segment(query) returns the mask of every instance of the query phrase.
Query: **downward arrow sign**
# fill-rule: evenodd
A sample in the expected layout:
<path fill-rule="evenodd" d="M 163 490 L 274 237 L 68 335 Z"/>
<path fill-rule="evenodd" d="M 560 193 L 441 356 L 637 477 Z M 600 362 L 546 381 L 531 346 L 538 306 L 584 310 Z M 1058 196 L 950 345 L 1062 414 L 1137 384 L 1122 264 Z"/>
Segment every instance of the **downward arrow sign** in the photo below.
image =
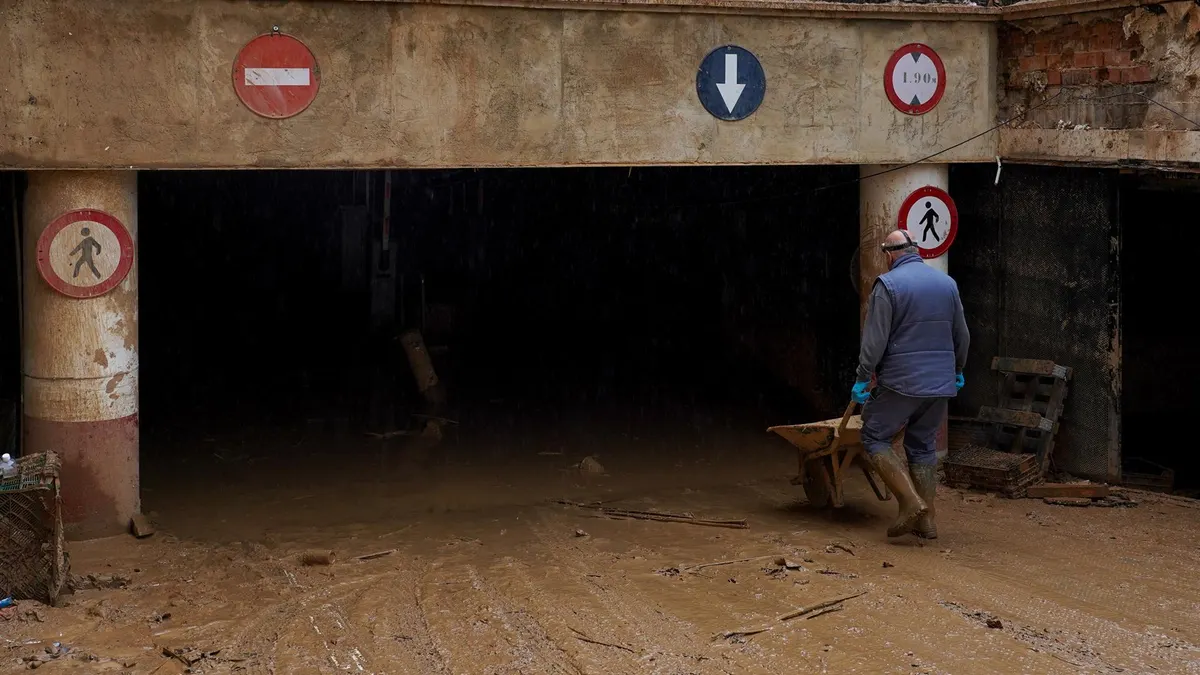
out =
<path fill-rule="evenodd" d="M 720 94 L 731 115 L 746 85 L 737 83 L 737 69 L 738 57 L 736 53 L 725 54 L 725 80 L 716 84 Z"/>

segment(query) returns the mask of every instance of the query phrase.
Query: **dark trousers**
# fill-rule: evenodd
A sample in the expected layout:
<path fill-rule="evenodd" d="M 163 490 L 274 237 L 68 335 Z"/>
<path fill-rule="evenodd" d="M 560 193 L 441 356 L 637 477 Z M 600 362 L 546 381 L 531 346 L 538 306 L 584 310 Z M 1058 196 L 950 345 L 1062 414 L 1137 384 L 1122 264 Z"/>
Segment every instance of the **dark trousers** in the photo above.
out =
<path fill-rule="evenodd" d="M 909 464 L 936 464 L 936 442 L 938 430 L 947 413 L 949 398 L 919 398 L 906 396 L 882 387 L 877 387 L 873 390 L 871 399 L 863 406 L 861 440 L 868 453 L 875 454 L 891 449 L 891 439 L 904 427 L 904 445 Z"/>

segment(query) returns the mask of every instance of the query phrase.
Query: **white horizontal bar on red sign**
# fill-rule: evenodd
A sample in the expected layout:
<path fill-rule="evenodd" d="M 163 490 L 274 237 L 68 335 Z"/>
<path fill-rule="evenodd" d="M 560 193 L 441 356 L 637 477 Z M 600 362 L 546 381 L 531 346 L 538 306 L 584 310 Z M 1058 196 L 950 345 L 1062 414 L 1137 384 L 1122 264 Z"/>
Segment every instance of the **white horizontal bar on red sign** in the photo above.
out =
<path fill-rule="evenodd" d="M 311 82 L 311 70 L 307 68 L 245 68 L 245 84 L 249 86 L 309 86 Z"/>

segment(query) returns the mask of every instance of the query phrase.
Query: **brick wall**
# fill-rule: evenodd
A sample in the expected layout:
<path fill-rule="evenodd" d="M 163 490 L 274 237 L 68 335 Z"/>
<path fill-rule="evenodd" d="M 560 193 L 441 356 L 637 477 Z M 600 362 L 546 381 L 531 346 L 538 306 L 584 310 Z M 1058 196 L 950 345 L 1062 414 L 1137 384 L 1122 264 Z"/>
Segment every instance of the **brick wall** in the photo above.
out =
<path fill-rule="evenodd" d="M 1062 17 L 1052 22 L 1045 20 L 1029 25 L 1004 24 L 998 32 L 1001 72 L 1000 113 L 1005 119 L 1021 113 L 1055 95 L 1062 93 L 1052 104 L 1030 111 L 1021 123 L 1025 126 L 1047 127 L 1085 125 L 1095 128 L 1139 128 L 1145 119 L 1148 105 L 1141 97 L 1118 95 L 1124 92 L 1147 92 L 1158 79 L 1137 34 L 1126 36 L 1121 14 L 1113 15 L 1087 15 L 1081 18 Z"/>
<path fill-rule="evenodd" d="M 1100 20 L 1086 25 L 1079 23 L 1066 23 L 1049 30 L 1026 32 L 1022 27 L 1007 25 L 1000 30 L 1000 50 L 1009 88 L 1022 89 L 1031 81 L 1041 81 L 1048 87 L 1094 85 L 1105 83 L 1124 84 L 1153 82 L 1155 78 L 1149 66 L 1138 62 L 1143 52 L 1137 35 L 1126 37 L 1120 20 Z"/>

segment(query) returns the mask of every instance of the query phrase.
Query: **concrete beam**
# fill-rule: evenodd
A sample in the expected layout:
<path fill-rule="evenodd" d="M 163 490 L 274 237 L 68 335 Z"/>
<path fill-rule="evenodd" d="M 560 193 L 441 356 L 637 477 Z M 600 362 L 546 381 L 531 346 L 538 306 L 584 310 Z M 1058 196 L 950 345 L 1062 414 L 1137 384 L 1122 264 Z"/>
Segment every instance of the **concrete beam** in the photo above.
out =
<path fill-rule="evenodd" d="M 999 131 L 999 154 L 1004 159 L 1032 163 L 1061 164 L 1076 164 L 1093 166 L 1134 167 L 1154 167 L 1172 170 L 1200 171 L 1200 131 L 1145 130 L 1102 130 L 1006 129 Z"/>
<path fill-rule="evenodd" d="M 981 22 L 866 21 L 644 12 L 595 12 L 372 2 L 231 3 L 224 0 L 96 0 L 82 4 L 46 0 L 14 0 L 0 4 L 0 61 L 12 65 L 0 72 L 0 85 L 10 93 L 0 100 L 0 168 L 385 168 L 526 166 L 906 163 L 933 154 L 992 126 L 996 120 L 995 27 Z M 246 42 L 276 26 L 304 41 L 316 56 L 321 75 L 320 93 L 307 111 L 286 120 L 261 119 L 239 102 L 231 82 L 234 58 Z M 710 50 L 732 42 L 755 52 L 767 74 L 767 97 L 756 113 L 741 122 L 722 122 L 705 112 L 694 91 L 698 65 Z M 922 116 L 908 116 L 891 107 L 882 84 L 884 65 L 896 48 L 916 40 L 937 48 L 951 77 L 938 108 Z M 988 161 L 995 157 L 996 138 L 989 134 L 937 157 L 942 162 Z"/>

